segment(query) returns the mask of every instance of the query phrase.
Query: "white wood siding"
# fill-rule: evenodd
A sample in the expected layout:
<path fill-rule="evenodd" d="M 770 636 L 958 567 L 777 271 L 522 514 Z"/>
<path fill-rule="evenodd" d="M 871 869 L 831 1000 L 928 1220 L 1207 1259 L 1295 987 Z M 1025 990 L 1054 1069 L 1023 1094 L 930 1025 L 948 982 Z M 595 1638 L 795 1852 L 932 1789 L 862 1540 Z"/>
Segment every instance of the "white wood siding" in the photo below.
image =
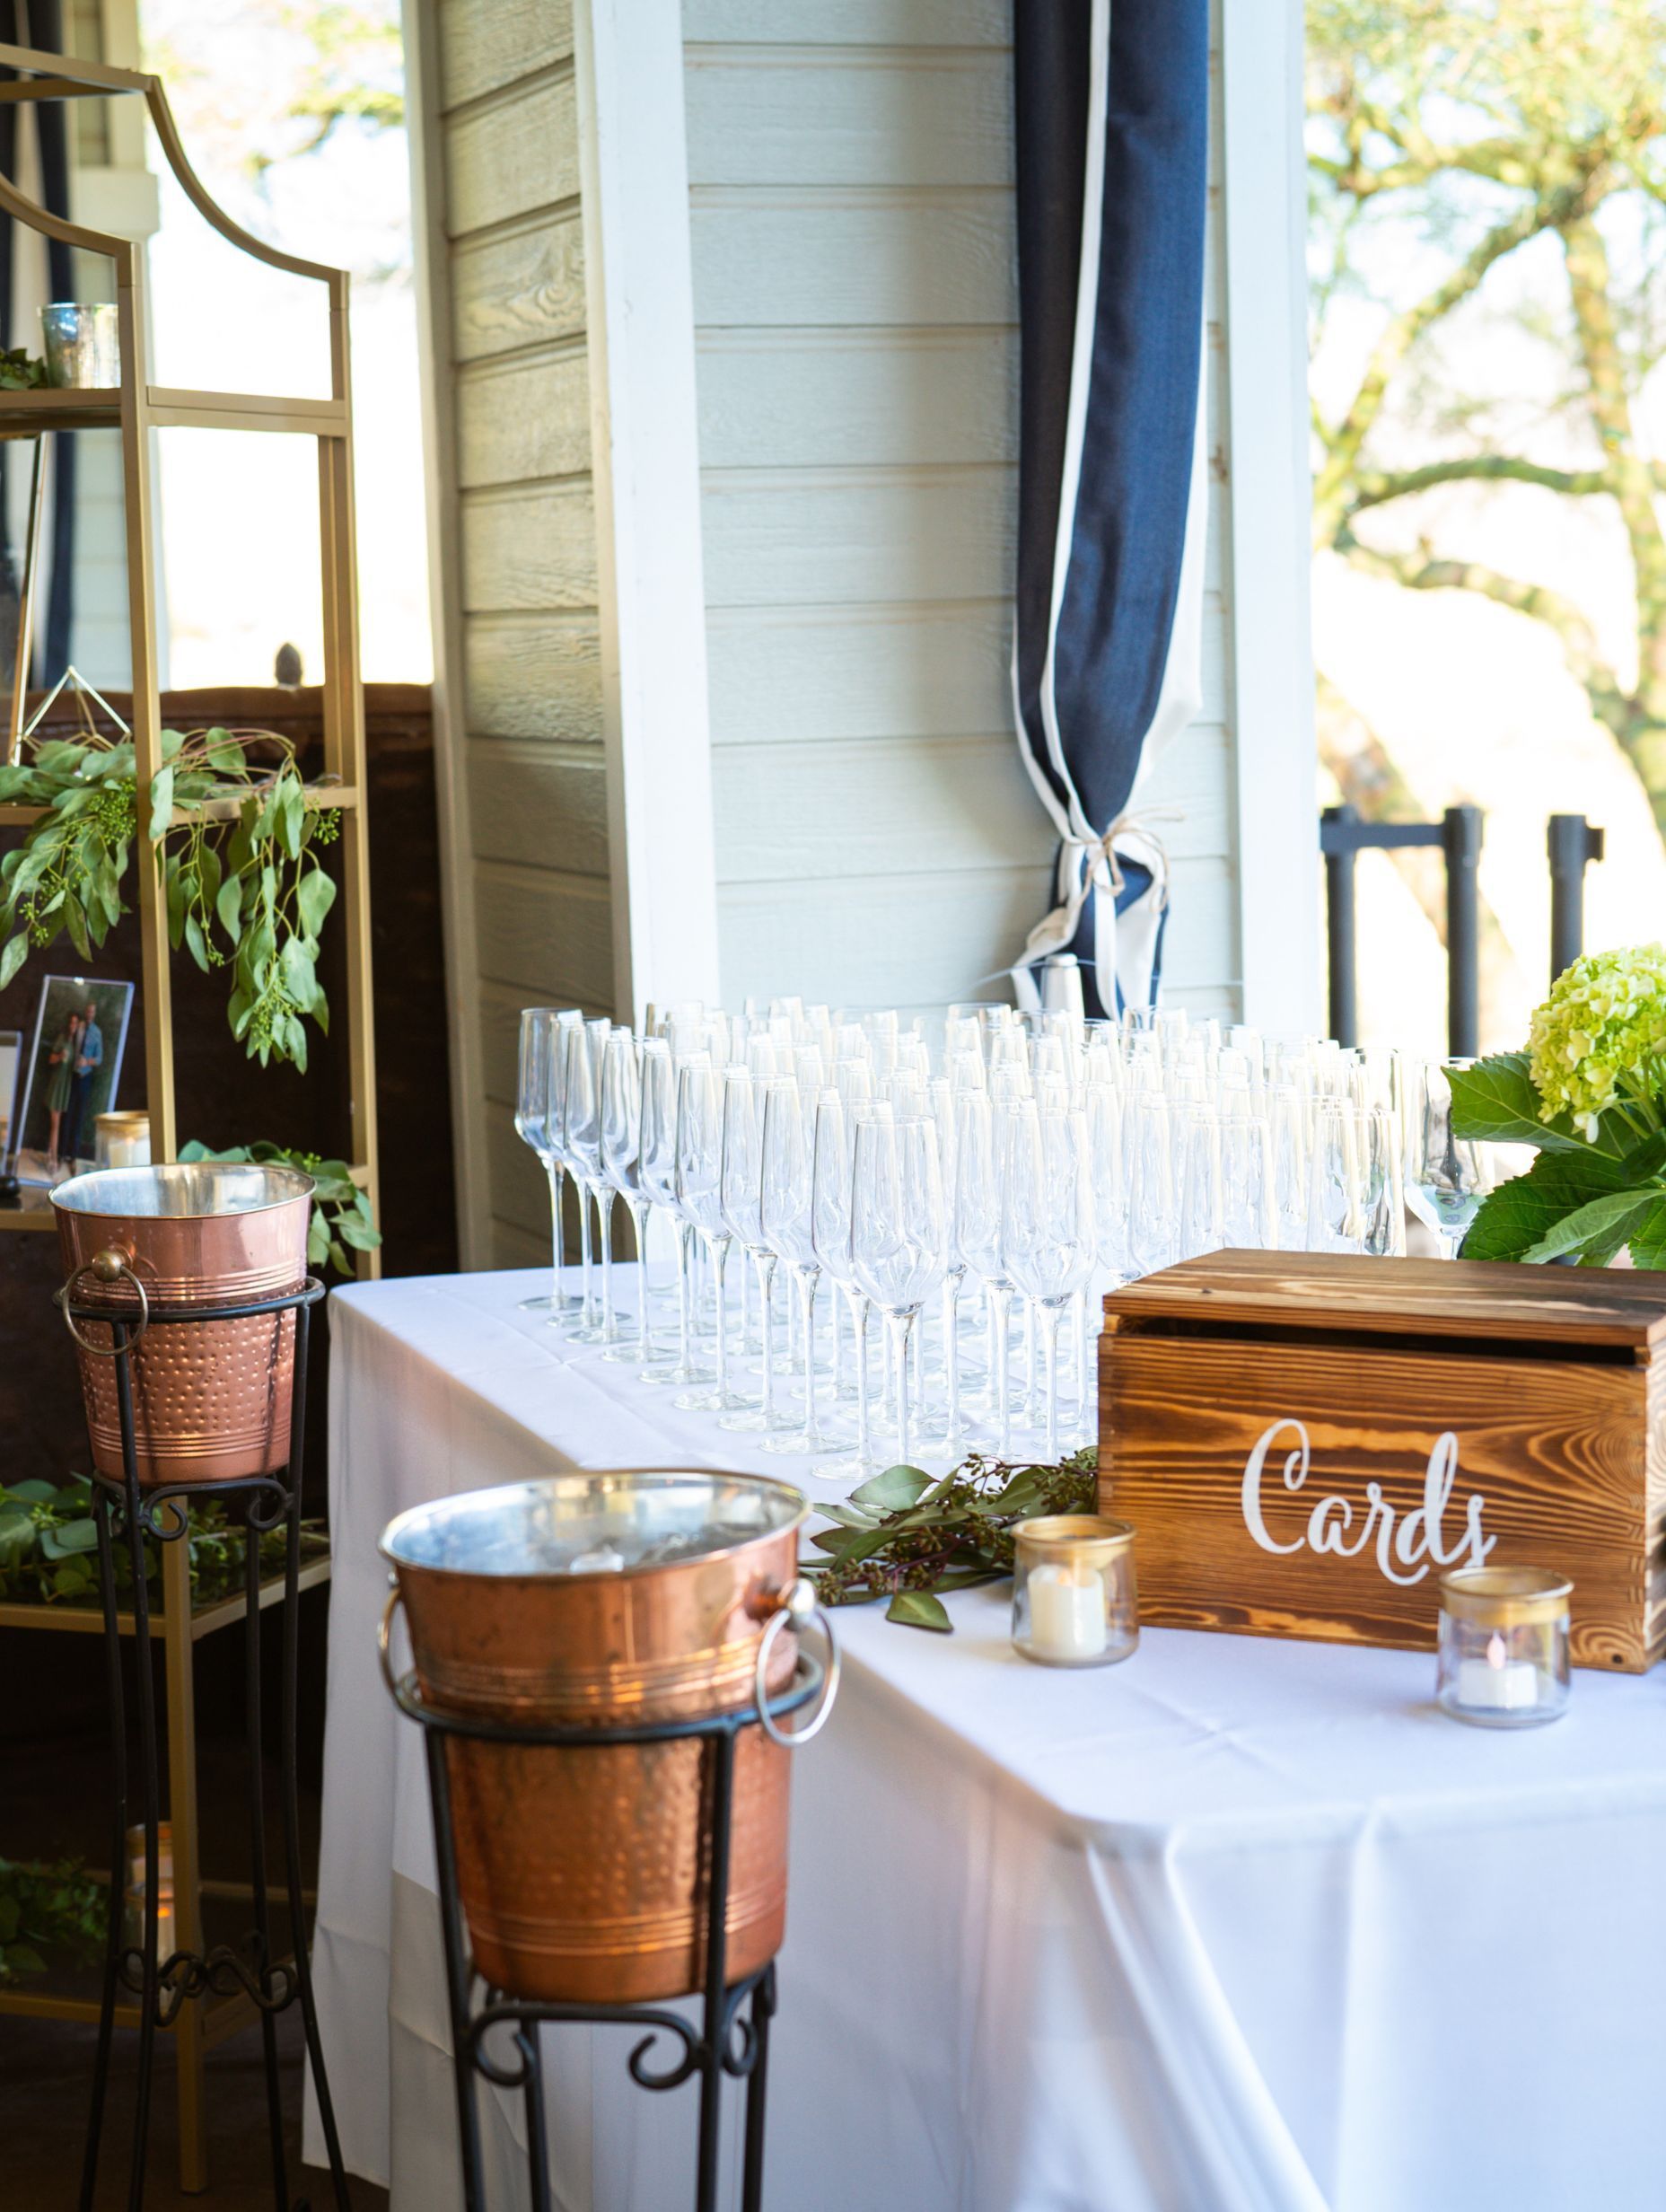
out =
<path fill-rule="evenodd" d="M 985 979 L 1008 965 L 1048 902 L 1051 838 L 1012 738 L 1007 660 L 1015 522 L 1016 355 L 1008 0 L 684 0 L 685 64 L 719 907 L 725 998 L 795 990 L 850 1004 L 983 996 Z M 1142 803 L 1160 812 L 1176 875 L 1165 975 L 1171 997 L 1232 1015 L 1239 1003 L 1231 686 L 1223 570 L 1226 455 L 1214 430 L 1204 715 L 1156 769 Z M 1209 276 L 1212 394 L 1222 361 L 1217 127 Z"/>
<path fill-rule="evenodd" d="M 450 478 L 443 615 L 455 662 L 443 686 L 453 724 L 452 917 L 464 959 L 455 977 L 452 1022 L 469 1026 L 461 1051 L 463 1142 L 477 1164 L 469 1253 L 478 1264 L 522 1264 L 548 1253 L 548 1193 L 541 1170 L 513 1132 L 517 1012 L 526 1003 L 575 1003 L 611 1010 L 613 956 L 598 624 L 597 545 L 591 477 L 589 368 L 571 8 L 557 0 L 434 0 L 425 27 L 428 210 L 442 268 L 430 267 L 435 403 L 445 417 L 435 442 Z"/>

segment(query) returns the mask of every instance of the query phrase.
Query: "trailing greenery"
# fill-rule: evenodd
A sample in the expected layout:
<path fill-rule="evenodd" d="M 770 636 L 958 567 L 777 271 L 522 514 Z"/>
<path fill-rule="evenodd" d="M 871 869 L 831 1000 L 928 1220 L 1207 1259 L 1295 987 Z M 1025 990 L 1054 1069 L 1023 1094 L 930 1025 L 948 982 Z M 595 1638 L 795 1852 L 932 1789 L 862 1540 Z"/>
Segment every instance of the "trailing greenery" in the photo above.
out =
<path fill-rule="evenodd" d="M 180 1148 L 180 1162 L 252 1163 L 294 1168 L 311 1177 L 315 1184 L 314 1205 L 309 1228 L 308 1265 L 317 1268 L 329 1263 L 346 1276 L 355 1272 L 347 1250 L 374 1251 L 381 1242 L 369 1197 L 354 1181 L 347 1163 L 266 1142 L 214 1151 L 194 1139 Z"/>
<path fill-rule="evenodd" d="M 846 1504 L 823 1509 L 837 1525 L 811 1538 L 828 1559 L 814 1578 L 822 1604 L 832 1606 L 889 1599 L 886 1619 L 915 1628 L 951 1633 L 952 1625 L 940 1595 L 1011 1575 L 1013 1569 L 1013 1525 L 1036 1515 L 1097 1511 L 1097 1457 L 1090 1446 L 1057 1465 L 1010 1464 L 975 1454 L 939 1480 L 907 1465 L 894 1466 L 856 1488 Z"/>
<path fill-rule="evenodd" d="M 307 1020 L 328 1031 L 328 1005 L 316 972 L 321 929 L 336 897 L 336 885 L 316 857 L 339 833 L 339 810 L 311 811 L 292 744 L 268 733 L 214 729 L 162 733 L 162 766 L 152 786 L 147 838 L 162 850 L 169 935 L 206 971 L 229 966 L 232 981 L 227 1016 L 233 1034 L 264 1066 L 272 1058 L 307 1066 Z M 137 834 L 136 750 L 130 739 L 113 742 L 90 728 L 78 738 L 39 743 L 31 760 L 0 768 L 0 803 L 38 805 L 46 810 L 0 864 L 0 988 L 14 978 L 30 952 L 66 935 L 83 963 L 128 907 L 122 891 Z M 276 769 L 250 758 L 254 740 L 283 748 Z M 209 819 L 204 810 L 228 800 L 227 819 Z"/>
<path fill-rule="evenodd" d="M 47 388 L 49 381 L 46 362 L 41 358 L 31 356 L 25 347 L 0 350 L 0 390 L 26 391 Z"/>
<path fill-rule="evenodd" d="M 1453 1134 L 1460 1138 L 1533 1145 L 1539 1154 L 1529 1172 L 1501 1184 L 1485 1198 L 1461 1246 L 1464 1258 L 1542 1263 L 1565 1258 L 1585 1266 L 1606 1266 L 1625 1248 L 1640 1268 L 1666 1268 L 1666 949 L 1653 945 L 1587 956 L 1568 967 L 1530 1021 L 1530 1053 L 1502 1055 L 1451 1071 Z"/>
<path fill-rule="evenodd" d="M 88 1605 L 99 1603 L 96 1525 L 92 1515 L 92 1487 L 86 1477 L 72 1474 L 61 1487 L 35 1478 L 0 1489 L 0 1601 Z M 223 1504 L 208 1502 L 189 1507 L 188 1545 L 193 1606 L 211 1605 L 241 1589 L 245 1572 L 246 1531 L 229 1518 Z M 262 1569 L 282 1570 L 285 1533 L 279 1528 L 259 1536 Z M 129 1548 L 124 1541 L 114 1546 L 113 1563 L 118 1597 L 129 1597 L 134 1584 Z M 327 1541 L 319 1523 L 306 1523 L 303 1531 L 303 1556 L 320 1552 Z M 154 1599 L 161 1593 L 158 1546 L 147 1546 L 147 1589 Z"/>
<path fill-rule="evenodd" d="M 0 1858 L 0 1987 L 21 1976 L 47 1971 L 46 1951 L 58 1950 L 83 1960 L 96 1956 L 104 1938 L 107 1901 L 105 1886 L 92 1878 L 78 1861 L 17 1862 Z"/>

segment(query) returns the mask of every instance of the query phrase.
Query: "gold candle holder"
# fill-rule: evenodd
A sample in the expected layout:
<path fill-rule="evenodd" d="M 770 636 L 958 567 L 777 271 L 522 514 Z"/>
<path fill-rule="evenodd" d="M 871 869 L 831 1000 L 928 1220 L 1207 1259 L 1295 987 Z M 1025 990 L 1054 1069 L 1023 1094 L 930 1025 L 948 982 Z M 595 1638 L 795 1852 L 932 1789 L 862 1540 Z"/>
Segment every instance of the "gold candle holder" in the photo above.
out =
<path fill-rule="evenodd" d="M 1570 1580 L 1550 1571 L 1522 1566 L 1455 1569 L 1441 1576 L 1436 1698 L 1443 1711 L 1471 1725 L 1505 1728 L 1540 1725 L 1559 1717 L 1567 1705 L 1570 1678 L 1568 1641 Z"/>
<path fill-rule="evenodd" d="M 1012 1636 L 1015 1647 L 1025 1656 L 1042 1664 L 1081 1668 L 1113 1663 L 1128 1656 L 1138 1645 L 1137 1599 L 1133 1546 L 1136 1530 L 1128 1523 L 1100 1515 L 1053 1515 L 1020 1522 L 1014 1529 L 1015 1556 Z"/>

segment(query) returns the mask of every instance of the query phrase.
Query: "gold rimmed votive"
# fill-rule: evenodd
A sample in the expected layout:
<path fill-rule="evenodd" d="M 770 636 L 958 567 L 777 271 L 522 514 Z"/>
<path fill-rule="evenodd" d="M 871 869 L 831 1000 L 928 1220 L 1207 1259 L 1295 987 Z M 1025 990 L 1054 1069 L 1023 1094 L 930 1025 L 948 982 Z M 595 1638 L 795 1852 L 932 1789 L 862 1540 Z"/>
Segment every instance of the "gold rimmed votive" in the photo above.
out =
<path fill-rule="evenodd" d="M 1015 1561 L 1012 1636 L 1015 1647 L 1025 1656 L 1042 1664 L 1067 1667 L 1098 1666 L 1120 1661 L 1134 1652 L 1138 1641 L 1137 1597 L 1133 1547 L 1136 1531 L 1129 1523 L 1101 1515 L 1053 1515 L 1024 1520 L 1014 1526 Z"/>
<path fill-rule="evenodd" d="M 1571 1580 L 1552 1571 L 1525 1567 L 1483 1567 L 1452 1570 L 1441 1576 L 1436 1698 L 1442 1708 L 1454 1717 L 1477 1725 L 1509 1728 L 1539 1725 L 1559 1717 L 1567 1705 L 1570 1677 L 1568 1639 Z"/>

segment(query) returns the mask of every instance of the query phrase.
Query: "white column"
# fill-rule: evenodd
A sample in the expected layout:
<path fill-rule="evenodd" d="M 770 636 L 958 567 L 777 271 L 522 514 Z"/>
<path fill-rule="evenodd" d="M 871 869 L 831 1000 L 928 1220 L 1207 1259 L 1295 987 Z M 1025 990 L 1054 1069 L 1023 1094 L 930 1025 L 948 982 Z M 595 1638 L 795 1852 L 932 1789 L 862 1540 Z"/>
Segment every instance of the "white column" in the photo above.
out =
<path fill-rule="evenodd" d="M 1310 630 L 1311 485 L 1307 369 L 1302 0 L 1222 0 L 1228 443 L 1231 505 L 1230 593 L 1236 730 L 1240 921 L 1244 1020 L 1275 1034 L 1322 1029 L 1313 666 Z"/>
<path fill-rule="evenodd" d="M 720 996 L 680 0 L 576 0 L 574 30 L 590 355 L 590 379 L 617 1005 L 621 1020 L 648 1003 Z"/>

